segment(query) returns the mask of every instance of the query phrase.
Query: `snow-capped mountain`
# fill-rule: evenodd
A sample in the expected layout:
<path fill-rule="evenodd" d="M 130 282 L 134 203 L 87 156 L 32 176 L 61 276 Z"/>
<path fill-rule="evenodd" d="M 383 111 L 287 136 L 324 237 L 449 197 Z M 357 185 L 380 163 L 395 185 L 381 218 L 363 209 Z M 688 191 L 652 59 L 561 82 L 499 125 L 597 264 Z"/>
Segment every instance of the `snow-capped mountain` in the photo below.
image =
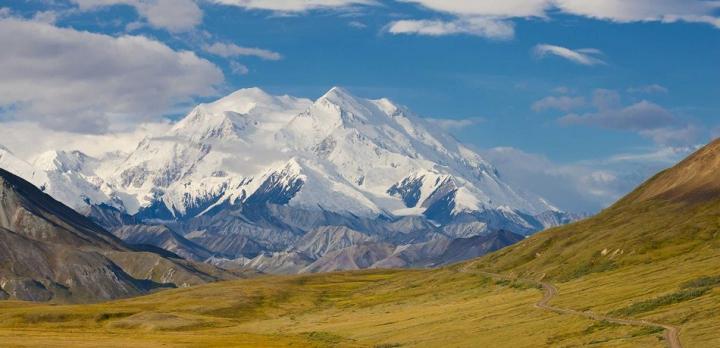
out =
<path fill-rule="evenodd" d="M 569 220 L 563 213 L 541 198 L 530 193 L 517 191 L 502 181 L 496 169 L 475 152 L 405 108 L 385 99 L 371 100 L 355 97 L 342 88 L 335 87 L 315 101 L 287 96 L 272 96 L 256 88 L 242 89 L 212 103 L 198 105 L 163 136 L 147 137 L 127 154 L 110 153 L 102 158 L 93 158 L 78 152 L 53 151 L 40 156 L 30 163 L 20 160 L 6 149 L 0 147 L 0 166 L 22 176 L 59 200 L 81 211 L 113 210 L 111 215 L 125 214 L 140 222 L 163 222 L 191 235 L 202 235 L 203 242 L 217 245 L 212 229 L 221 230 L 224 239 L 230 231 L 249 239 L 241 244 L 277 252 L 294 247 L 305 233 L 323 226 L 344 226 L 372 236 L 345 240 L 392 242 L 397 244 L 427 241 L 431 237 L 399 232 L 398 226 L 410 223 L 414 232 L 438 233 L 449 238 L 464 237 L 503 230 L 526 234 Z M 302 243 L 307 250 L 325 250 L 308 246 L 305 238 Z M 256 257 L 239 253 L 227 257 Z"/>
<path fill-rule="evenodd" d="M 458 214 L 508 207 L 532 215 L 555 209 L 543 200 L 518 193 L 499 179 L 494 168 L 474 152 L 460 144 L 451 137 L 436 130 L 419 117 L 385 99 L 371 100 L 356 98 L 340 88 L 334 88 L 315 102 L 289 97 L 272 97 L 257 89 L 240 90 L 214 103 L 198 106 L 175 126 L 166 137 L 146 139 L 130 154 L 106 180 L 123 198 L 124 207 L 131 215 L 149 207 L 167 210 L 167 217 L 186 218 L 202 214 L 214 205 L 268 202 L 306 208 L 316 208 L 361 216 L 434 214 L 438 219 L 447 219 Z"/>

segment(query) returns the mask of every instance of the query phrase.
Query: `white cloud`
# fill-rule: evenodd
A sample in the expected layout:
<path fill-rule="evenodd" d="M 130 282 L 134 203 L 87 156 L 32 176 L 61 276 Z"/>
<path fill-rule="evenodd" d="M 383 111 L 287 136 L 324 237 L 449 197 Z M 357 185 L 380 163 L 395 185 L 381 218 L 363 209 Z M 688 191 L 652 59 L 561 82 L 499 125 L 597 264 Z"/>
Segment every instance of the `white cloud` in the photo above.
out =
<path fill-rule="evenodd" d="M 455 14 L 463 16 L 486 16 L 507 18 L 516 17 L 544 17 L 550 2 L 547 0 L 514 0 L 492 1 L 466 0 L 455 0 L 451 1 L 445 0 L 400 0 L 405 2 L 416 3 L 433 10 Z"/>
<path fill-rule="evenodd" d="M 213 43 L 215 44 L 203 46 L 203 49 L 208 52 L 225 58 L 244 56 L 253 56 L 268 60 L 280 60 L 283 56 L 279 53 L 264 49 L 249 47 L 244 47 L 233 44 L 221 43 Z"/>
<path fill-rule="evenodd" d="M 281 12 L 301 12 L 320 9 L 346 8 L 355 5 L 375 5 L 377 1 L 371 0 L 212 0 L 220 4 L 236 6 L 248 9 L 257 10 L 267 10 Z"/>
<path fill-rule="evenodd" d="M 235 74 L 240 75 L 245 75 L 249 73 L 249 71 L 248 67 L 236 61 L 231 61 L 230 64 L 231 71 Z"/>
<path fill-rule="evenodd" d="M 556 96 L 548 96 L 533 103 L 532 108 L 533 111 L 538 112 L 546 110 L 552 110 L 552 109 L 564 111 L 566 112 L 580 107 L 584 106 L 586 102 L 584 97 Z"/>
<path fill-rule="evenodd" d="M 618 22 L 647 22 L 651 21 L 670 22 L 682 21 L 708 23 L 720 27 L 720 20 L 714 15 L 714 11 L 720 7 L 720 3 L 716 1 L 692 0 L 635 0 L 631 1 L 623 0 L 554 0 L 556 6 L 565 13 Z"/>
<path fill-rule="evenodd" d="M 173 106 L 191 101 L 193 97 L 216 94 L 215 87 L 224 81 L 221 70 L 210 62 L 188 51 L 176 51 L 162 43 L 140 36 L 125 36 L 115 37 L 53 26 L 43 23 L 4 18 L 0 23 L 0 80 L 0 108 L 5 109 L 0 118 L 13 120 L 34 121 L 49 128 L 89 133 L 99 133 L 163 115 Z"/>
<path fill-rule="evenodd" d="M 364 29 L 368 26 L 367 25 L 359 21 L 355 20 L 348 22 L 348 25 L 353 28 L 358 29 Z"/>
<path fill-rule="evenodd" d="M 631 87 L 627 89 L 627 93 L 634 93 L 655 94 L 665 94 L 669 92 L 667 88 L 661 85 L 657 84 L 651 84 L 649 85 Z"/>
<path fill-rule="evenodd" d="M 606 63 L 596 56 L 603 54 L 599 50 L 591 48 L 579 49 L 574 50 L 559 46 L 546 44 L 538 44 L 533 49 L 534 55 L 539 58 L 543 58 L 549 55 L 557 56 L 578 64 L 589 66 L 600 65 L 605 65 Z"/>
<path fill-rule="evenodd" d="M 58 13 L 54 11 L 38 11 L 40 12 L 36 12 L 33 16 L 33 21 L 36 21 L 50 24 L 54 24 L 56 21 L 58 17 Z"/>
<path fill-rule="evenodd" d="M 460 129 L 471 126 L 479 124 L 485 122 L 485 119 L 481 117 L 470 117 L 472 118 L 456 119 L 432 118 L 425 118 L 426 121 L 430 122 L 430 123 L 446 130 L 451 130 Z"/>
<path fill-rule="evenodd" d="M 118 5 L 126 5 L 134 7 L 140 16 L 146 19 L 151 26 L 168 30 L 174 32 L 180 32 L 187 31 L 192 29 L 202 22 L 203 15 L 202 11 L 193 0 L 71 0 L 79 6 L 81 10 L 93 10 L 100 7 Z"/>
<path fill-rule="evenodd" d="M 458 16 L 487 16 L 501 18 L 547 17 L 551 13 L 558 12 L 573 15 L 617 22 L 673 22 L 680 21 L 705 23 L 720 27 L 720 19 L 715 12 L 720 6 L 720 2 L 716 1 L 692 0 L 514 0 L 492 1 L 466 0 L 403 0 L 401 1 L 416 3 L 436 11 L 454 14 Z"/>
<path fill-rule="evenodd" d="M 467 17 L 450 21 L 434 20 L 401 20 L 390 23 L 387 30 L 393 34 L 412 34 L 434 36 L 438 36 L 464 34 L 502 40 L 514 38 L 514 28 L 513 24 L 507 21 L 497 19 L 482 17 Z"/>

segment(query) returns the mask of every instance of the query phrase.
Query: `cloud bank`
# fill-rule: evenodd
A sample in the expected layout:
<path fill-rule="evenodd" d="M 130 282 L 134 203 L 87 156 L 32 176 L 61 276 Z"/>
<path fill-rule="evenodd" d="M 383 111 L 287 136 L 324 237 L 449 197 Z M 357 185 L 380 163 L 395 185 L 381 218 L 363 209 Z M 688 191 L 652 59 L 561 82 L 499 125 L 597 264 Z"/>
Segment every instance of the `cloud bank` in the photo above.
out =
<path fill-rule="evenodd" d="M 44 23 L 8 18 L 0 20 L 0 88 L 0 106 L 4 109 L 3 118 L 37 122 L 48 128 L 85 133 L 104 133 L 112 127 L 132 124 L 160 116 L 178 104 L 189 102 L 196 96 L 216 95 L 216 87 L 224 81 L 223 74 L 217 66 L 189 51 L 177 51 L 160 42 L 145 37 L 128 35 L 117 37 L 58 27 Z"/>

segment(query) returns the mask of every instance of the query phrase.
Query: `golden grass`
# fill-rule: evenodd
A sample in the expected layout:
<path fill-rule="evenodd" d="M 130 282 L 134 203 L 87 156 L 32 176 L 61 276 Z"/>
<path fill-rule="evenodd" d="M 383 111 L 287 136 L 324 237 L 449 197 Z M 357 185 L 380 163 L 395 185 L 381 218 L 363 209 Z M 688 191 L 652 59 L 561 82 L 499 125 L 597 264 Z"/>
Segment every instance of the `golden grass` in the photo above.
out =
<path fill-rule="evenodd" d="M 88 305 L 58 305 L 0 302 L 0 343 L 9 346 L 70 346 L 195 347 L 200 346 L 387 347 L 473 347 L 480 346 L 507 347 L 568 346 L 591 345 L 609 347 L 660 346 L 659 333 L 633 327 L 610 325 L 544 311 L 533 307 L 542 294 L 537 288 L 514 287 L 481 276 L 444 269 L 424 271 L 367 271 L 295 276 L 270 276 L 166 291 L 138 298 Z"/>

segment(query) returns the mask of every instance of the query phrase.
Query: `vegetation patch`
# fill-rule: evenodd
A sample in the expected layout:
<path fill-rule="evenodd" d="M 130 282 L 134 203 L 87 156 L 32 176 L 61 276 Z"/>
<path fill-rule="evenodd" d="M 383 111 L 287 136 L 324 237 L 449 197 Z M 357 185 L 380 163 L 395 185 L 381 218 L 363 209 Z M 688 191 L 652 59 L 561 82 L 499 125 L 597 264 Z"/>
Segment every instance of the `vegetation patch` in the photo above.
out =
<path fill-rule="evenodd" d="M 495 285 L 508 287 L 519 290 L 534 289 L 542 289 L 542 286 L 539 284 L 534 282 L 517 279 L 510 280 L 508 279 L 498 279 L 494 281 Z"/>
<path fill-rule="evenodd" d="M 568 281 L 582 277 L 589 274 L 595 273 L 599 273 L 608 271 L 613 270 L 618 268 L 617 264 L 612 260 L 596 257 L 594 256 L 592 259 L 579 265 L 567 274 L 563 275 L 559 277 L 561 281 Z M 598 252 L 597 256 L 601 255 Z"/>
<path fill-rule="evenodd" d="M 641 302 L 635 303 L 627 307 L 613 311 L 609 313 L 612 316 L 616 315 L 625 316 L 629 316 L 640 313 L 648 312 L 664 306 L 675 304 L 696 298 L 702 296 L 710 290 L 710 287 L 703 287 L 701 288 L 694 288 L 682 290 L 677 292 Z"/>
<path fill-rule="evenodd" d="M 715 287 L 720 285 L 720 276 L 714 276 L 710 277 L 703 277 L 692 280 L 685 283 L 680 286 L 684 289 L 696 288 L 711 287 Z"/>
<path fill-rule="evenodd" d="M 589 335 L 597 331 L 599 331 L 610 328 L 616 328 L 622 326 L 619 324 L 613 323 L 606 320 L 602 320 L 594 323 L 586 328 L 582 333 L 585 335 Z"/>
<path fill-rule="evenodd" d="M 665 330 L 664 329 L 660 327 L 643 327 L 631 333 L 631 337 L 637 337 L 651 335 L 661 333 Z"/>
<path fill-rule="evenodd" d="M 107 320 L 124 318 L 128 317 L 138 313 L 136 312 L 105 312 L 95 315 L 95 321 L 98 322 L 107 321 Z"/>
<path fill-rule="evenodd" d="M 305 334 L 307 338 L 313 341 L 326 344 L 338 344 L 345 340 L 345 338 L 339 335 L 327 332 L 319 331 L 313 331 Z"/>
<path fill-rule="evenodd" d="M 51 313 L 53 312 L 45 313 L 36 313 L 27 313 L 22 316 L 22 320 L 26 323 L 30 324 L 51 323 L 55 323 L 66 322 L 74 320 L 79 318 L 80 316 L 72 314 L 62 313 Z"/>

